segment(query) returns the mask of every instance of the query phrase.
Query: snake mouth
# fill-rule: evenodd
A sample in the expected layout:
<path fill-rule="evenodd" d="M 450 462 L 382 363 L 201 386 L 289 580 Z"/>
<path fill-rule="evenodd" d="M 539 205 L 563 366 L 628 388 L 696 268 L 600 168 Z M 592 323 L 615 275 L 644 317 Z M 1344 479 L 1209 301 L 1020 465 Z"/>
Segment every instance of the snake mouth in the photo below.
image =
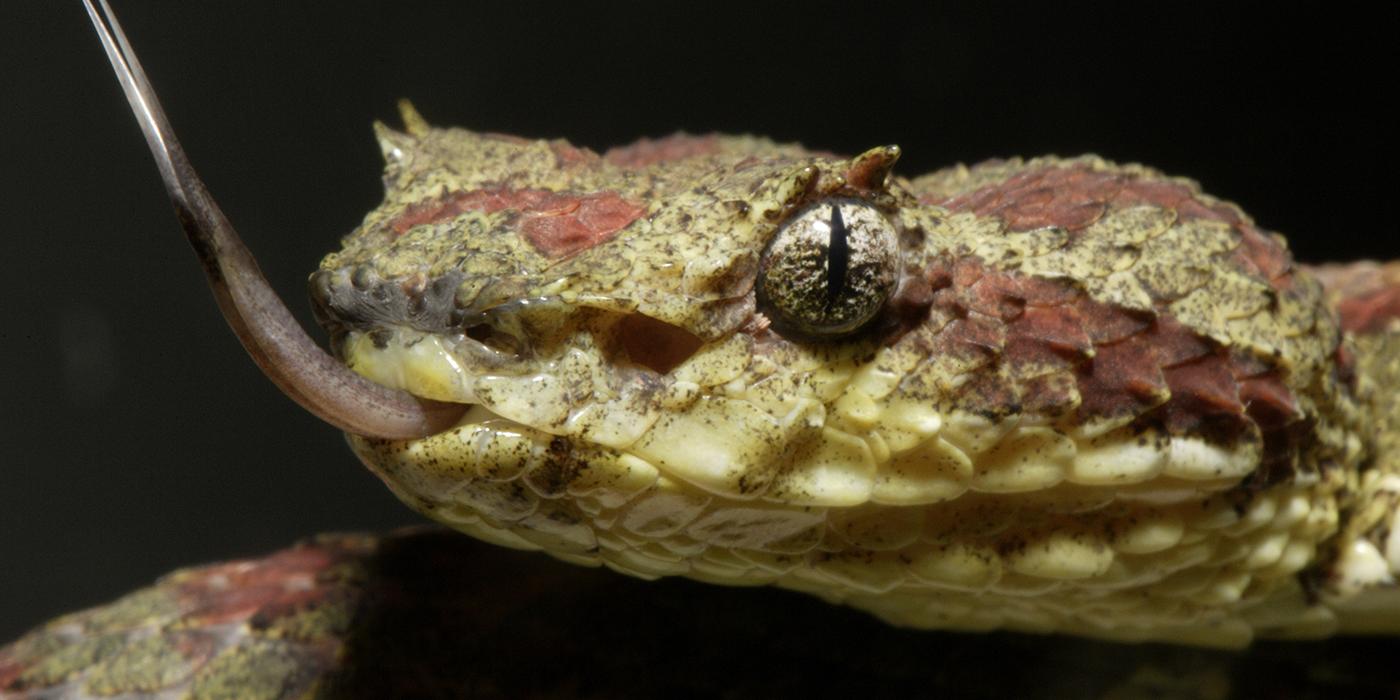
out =
<path fill-rule="evenodd" d="M 579 414 L 595 404 L 631 403 L 636 418 L 655 411 L 647 404 L 677 382 L 673 373 L 709 345 L 695 333 L 640 312 L 628 300 L 603 296 L 563 295 L 505 298 L 493 294 L 472 296 L 461 291 L 466 285 L 460 273 L 450 272 L 431 278 L 421 273 L 395 277 L 383 276 L 368 266 L 319 270 L 310 277 L 309 290 L 318 321 L 329 334 L 333 350 L 349 369 L 377 384 L 433 401 L 482 406 L 499 416 L 551 434 L 569 434 Z"/>
<path fill-rule="evenodd" d="M 535 442 L 560 438 L 610 449 L 627 450 L 667 412 L 681 408 L 714 383 L 695 363 L 721 346 L 735 350 L 749 335 L 733 334 L 708 342 L 684 328 L 640 312 L 628 300 L 602 296 L 564 295 L 506 298 L 486 294 L 487 301 L 460 302 L 462 278 L 450 272 L 431 279 L 421 274 L 387 277 L 365 266 L 324 269 L 312 275 L 309 286 L 316 317 L 331 338 L 331 348 L 348 369 L 376 384 L 405 392 L 421 399 L 464 407 L 458 419 L 441 431 L 478 435 L 504 433 L 533 436 Z"/>
<path fill-rule="evenodd" d="M 702 339 L 677 326 L 637 313 L 618 313 L 559 305 L 551 311 L 566 316 L 549 320 L 554 332 L 538 333 L 541 319 L 498 314 L 451 332 L 432 332 L 402 327 L 329 325 L 334 349 L 348 368 L 379 385 L 403 390 L 422 399 L 468 405 L 486 405 L 500 415 L 546 431 L 557 422 L 542 419 L 548 405 L 568 406 L 617 398 L 621 394 L 638 393 L 650 396 L 677 382 L 671 375 L 708 345 Z M 505 400 L 502 388 L 513 387 L 504 393 L 522 400 Z M 530 404 L 528 411 L 515 404 Z"/>
<path fill-rule="evenodd" d="M 531 362 L 550 352 L 540 345 L 558 341 L 548 337 L 572 316 L 590 314 L 597 317 L 590 327 L 609 326 L 595 345 L 611 364 L 639 366 L 663 376 L 692 356 L 705 344 L 702 339 L 688 330 L 634 310 L 627 300 L 612 298 L 568 298 L 561 295 L 463 303 L 460 291 L 464 286 L 462 273 L 450 272 L 430 279 L 422 273 L 385 279 L 367 265 L 350 269 L 322 270 L 311 275 L 308 287 L 317 319 L 332 338 L 332 344 L 344 358 L 347 339 L 354 335 L 367 336 L 380 350 L 387 347 L 396 333 L 407 333 L 415 345 L 428 335 L 439 337 L 438 346 L 470 359 L 468 363 L 492 372 Z M 453 400 L 433 390 L 425 397 L 470 402 L 462 393 Z M 402 381 L 389 381 L 387 385 L 408 388 Z"/>

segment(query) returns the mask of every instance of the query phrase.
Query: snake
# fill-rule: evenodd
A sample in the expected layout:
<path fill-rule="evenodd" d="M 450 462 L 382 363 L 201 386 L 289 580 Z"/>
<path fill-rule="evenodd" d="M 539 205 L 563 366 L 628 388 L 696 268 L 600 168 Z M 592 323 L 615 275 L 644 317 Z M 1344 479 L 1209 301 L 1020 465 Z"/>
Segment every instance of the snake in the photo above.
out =
<path fill-rule="evenodd" d="M 1308 268 L 1293 261 L 1284 240 L 1190 180 L 1093 156 L 997 160 L 908 178 L 894 172 L 900 149 L 881 145 L 850 158 L 757 137 L 677 134 L 596 153 L 567 143 L 431 126 L 408 102 L 400 103 L 402 127 L 373 126 L 384 160 L 385 198 L 309 278 L 311 298 L 332 350 L 325 353 L 293 322 L 185 157 L 115 16 L 86 2 L 222 310 L 258 365 L 292 398 L 345 433 L 353 452 L 404 503 L 432 520 L 486 542 L 648 580 L 677 576 L 725 586 L 775 586 L 867 612 L 897 627 L 970 631 L 1002 630 L 1236 648 L 1257 639 L 1400 632 L 1400 323 L 1400 264 L 1363 263 Z M 247 666 L 248 635 L 225 630 L 217 642 L 177 644 L 149 629 L 187 629 L 194 609 L 223 628 L 297 607 L 280 632 L 295 639 L 298 624 L 335 628 L 336 606 L 299 610 L 294 592 L 355 585 L 345 566 L 373 546 L 363 539 L 319 539 L 262 562 L 191 569 L 109 607 L 59 619 L 0 652 L 0 689 L 22 691 L 75 683 L 95 693 L 123 672 L 156 685 L 177 678 L 210 696 Z M 241 580 L 277 604 L 209 603 L 237 593 Z"/>

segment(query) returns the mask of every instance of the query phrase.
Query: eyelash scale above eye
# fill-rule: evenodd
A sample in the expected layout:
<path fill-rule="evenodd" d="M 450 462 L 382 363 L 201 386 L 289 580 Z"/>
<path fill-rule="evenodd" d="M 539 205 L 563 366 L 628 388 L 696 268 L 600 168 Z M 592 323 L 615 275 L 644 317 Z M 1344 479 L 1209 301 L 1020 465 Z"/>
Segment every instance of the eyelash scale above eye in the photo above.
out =
<path fill-rule="evenodd" d="M 888 219 L 874 206 L 855 198 L 832 198 L 809 204 L 783 223 L 767 246 L 759 265 L 758 301 L 779 331 L 810 337 L 834 338 L 855 333 L 876 317 L 895 288 L 899 254 L 897 233 Z"/>

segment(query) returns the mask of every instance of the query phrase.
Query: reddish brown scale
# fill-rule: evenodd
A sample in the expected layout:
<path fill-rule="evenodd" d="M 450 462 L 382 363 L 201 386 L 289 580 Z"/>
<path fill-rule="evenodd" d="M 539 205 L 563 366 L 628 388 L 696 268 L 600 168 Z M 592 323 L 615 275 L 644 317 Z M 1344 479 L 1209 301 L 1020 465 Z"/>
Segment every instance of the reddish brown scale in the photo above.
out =
<path fill-rule="evenodd" d="M 1056 226 L 1074 234 L 1092 224 L 1108 211 L 1142 205 L 1150 205 L 1173 210 L 1180 221 L 1204 219 L 1229 224 L 1241 235 L 1241 244 L 1231 258 L 1242 272 L 1258 277 L 1279 291 L 1291 288 L 1293 263 L 1285 246 L 1278 240 L 1257 230 L 1232 204 L 1205 200 L 1192 186 L 1183 182 L 1163 179 L 1147 179 L 1136 173 L 1097 171 L 1088 165 L 1077 164 L 1063 167 L 1054 165 L 1019 173 L 1003 181 L 949 198 L 926 200 L 955 212 L 969 211 L 983 217 L 999 218 L 1013 232 Z"/>
<path fill-rule="evenodd" d="M 1073 301 L 1084 323 L 1084 330 L 1096 345 L 1104 345 L 1123 341 L 1135 335 L 1148 331 L 1154 320 L 1145 313 L 1102 304 L 1082 296 Z"/>
<path fill-rule="evenodd" d="M 893 345 L 907 333 L 925 320 L 933 299 L 934 289 L 927 277 L 911 275 L 903 280 L 887 304 L 888 311 L 881 330 L 886 344 Z M 768 328 L 769 321 L 761 312 L 754 315 L 761 321 L 761 325 L 755 325 L 751 322 L 748 327 L 760 330 Z"/>
<path fill-rule="evenodd" d="M 1383 331 L 1396 319 L 1400 319 L 1400 261 L 1381 264 L 1370 262 L 1359 262 L 1350 264 L 1313 267 L 1309 270 L 1322 282 L 1339 315 L 1341 328 L 1350 333 L 1361 335 Z"/>
<path fill-rule="evenodd" d="M 326 670 L 340 656 L 354 600 L 361 596 L 362 564 L 373 543 L 362 538 L 336 537 L 301 544 L 262 559 L 223 563 L 176 572 L 146 591 L 101 608 L 75 614 L 47 632 L 53 640 L 80 646 L 83 639 L 125 639 L 125 644 L 158 637 L 181 658 L 153 658 L 150 670 L 160 675 L 174 669 L 183 671 L 177 678 L 112 675 L 113 651 L 108 644 L 102 654 L 109 666 L 92 679 L 100 689 L 117 679 L 117 687 L 94 692 L 98 695 L 152 692 L 141 683 L 155 681 L 188 690 L 212 659 L 225 657 L 248 632 L 268 631 L 268 637 L 297 642 L 298 661 L 313 676 Z M 89 672 L 93 660 L 63 659 L 61 650 L 53 653 L 14 646 L 0 648 L 0 696 L 7 691 L 33 691 L 46 698 L 76 682 L 73 674 Z M 337 611 L 315 620 L 297 619 L 303 613 L 323 610 L 339 604 Z"/>
<path fill-rule="evenodd" d="M 1297 472 L 1300 466 L 1299 456 L 1307 445 L 1315 441 L 1315 435 L 1310 426 L 1312 419 L 1306 419 L 1293 402 L 1290 394 L 1286 403 L 1276 393 L 1269 400 L 1261 400 L 1257 397 L 1249 396 L 1242 390 L 1242 395 L 1248 403 L 1247 415 L 1260 427 L 1263 441 L 1263 451 L 1259 466 L 1250 481 L 1250 485 L 1262 488 L 1284 480 Z M 1317 465 L 1308 465 L 1309 470 L 1317 469 Z"/>
<path fill-rule="evenodd" d="M 964 409 L 983 412 L 1000 404 L 1057 415 L 1069 409 L 1077 395 L 1079 420 L 1134 417 L 1139 428 L 1158 428 L 1174 435 L 1198 435 L 1227 445 L 1259 435 L 1264 441 L 1258 483 L 1271 482 L 1291 473 L 1299 446 L 1295 434 L 1303 416 L 1279 371 L 1266 360 L 1245 352 L 1231 352 L 1176 320 L 1162 307 L 1155 316 L 1096 302 L 1069 282 L 998 271 L 973 258 L 937 261 L 927 272 L 934 312 L 954 318 L 934 339 L 930 352 L 948 354 L 980 367 L 1001 363 L 1004 372 L 983 371 L 958 389 L 957 401 Z M 1264 246 L 1259 270 L 1274 272 L 1290 267 Z"/>
<path fill-rule="evenodd" d="M 1263 428 L 1281 427 L 1302 419 L 1303 415 L 1292 393 L 1278 372 L 1271 372 L 1264 375 L 1239 380 L 1239 393 L 1246 406 L 1250 417 Z"/>
<path fill-rule="evenodd" d="M 1096 346 L 1095 357 L 1077 368 L 1078 385 L 1082 400 L 1080 414 L 1085 419 L 1096 417 L 1114 417 L 1139 414 L 1160 404 L 1168 397 L 1169 387 L 1153 352 L 1151 334 L 1139 334 L 1111 344 Z"/>
<path fill-rule="evenodd" d="M 676 134 L 658 139 L 643 138 L 631 144 L 610 149 L 602 157 L 607 161 L 615 165 L 631 168 L 643 168 L 659 163 L 712 154 L 719 150 L 720 142 L 715 135 L 696 136 L 685 134 Z"/>
<path fill-rule="evenodd" d="M 1338 304 L 1337 309 L 1340 315 L 1342 328 L 1347 331 L 1360 334 L 1378 332 L 1388 327 L 1393 319 L 1400 318 L 1400 286 L 1380 289 L 1359 297 L 1345 299 Z"/>
<path fill-rule="evenodd" d="M 949 287 L 953 284 L 953 264 L 946 258 L 937 258 L 931 262 L 925 270 L 923 275 L 929 287 L 934 293 Z"/>
<path fill-rule="evenodd" d="M 322 536 L 264 558 L 215 564 L 176 572 L 147 589 L 103 607 L 76 613 L 33 633 L 32 638 L 44 640 L 39 646 L 25 647 L 25 642 L 0 648 L 0 697 L 16 691 L 20 697 L 118 696 L 131 697 L 156 694 L 185 697 L 206 682 L 235 677 L 255 684 L 270 679 L 279 683 L 288 697 L 300 697 L 343 657 L 353 618 L 369 600 L 363 588 L 373 573 L 365 568 L 379 543 L 359 536 Z M 160 641 L 160 654 L 137 656 L 137 666 L 123 652 L 147 641 Z M 257 664 L 270 660 L 295 664 L 295 673 L 279 666 L 261 667 Z M 380 603 L 385 596 L 382 591 L 372 603 Z"/>
<path fill-rule="evenodd" d="M 1087 358 L 1094 348 L 1093 342 L 1083 328 L 1083 320 L 1072 305 L 1050 308 L 1030 306 L 1008 326 L 1008 337 L 1006 349 L 1007 360 L 1014 366 L 1042 365 L 1066 369 Z"/>
<path fill-rule="evenodd" d="M 449 220 L 467 211 L 481 211 L 488 214 L 504 210 L 517 210 L 523 215 L 517 224 L 520 233 L 542 254 L 552 257 L 565 257 L 606 241 L 646 213 L 645 207 L 625 199 L 613 192 L 598 192 L 583 194 L 553 192 L 549 190 L 496 188 L 453 193 L 439 200 L 411 205 L 390 225 L 397 235 L 402 235 L 416 226 Z"/>
<path fill-rule="evenodd" d="M 1238 386 L 1227 360 L 1217 355 L 1210 355 L 1162 370 L 1173 397 L 1160 408 L 1159 415 L 1169 433 L 1180 434 L 1199 431 L 1207 423 L 1220 421 L 1222 416 L 1232 416 L 1238 419 L 1246 409 L 1240 400 Z M 1239 428 L 1239 420 L 1233 420 Z"/>
<path fill-rule="evenodd" d="M 1216 352 L 1216 347 L 1212 342 L 1183 325 L 1170 316 L 1160 314 L 1155 321 L 1154 339 L 1155 343 L 1153 351 L 1157 359 L 1165 368 L 1190 362 Z M 1267 366 L 1262 366 L 1261 371 L 1267 371 Z"/>
<path fill-rule="evenodd" d="M 1236 349 L 1230 352 L 1231 368 L 1237 379 L 1260 376 L 1273 370 L 1273 366 L 1264 358 L 1255 354 L 1242 349 Z"/>
<path fill-rule="evenodd" d="M 985 272 L 985 267 L 980 259 L 966 258 L 954 262 L 948 275 L 948 285 L 958 290 L 971 286 L 981 279 Z"/>
<path fill-rule="evenodd" d="M 955 212 L 970 211 L 980 216 L 1000 218 L 1010 231 L 1024 231 L 1054 226 L 1073 232 L 1080 230 L 1098 220 L 1106 210 L 1107 205 L 1121 188 L 1123 176 L 1115 173 L 1095 172 L 1086 167 L 1049 167 L 1021 172 L 1001 182 L 934 203 Z"/>
<path fill-rule="evenodd" d="M 1004 325 L 992 319 L 981 316 L 969 316 L 968 318 L 956 319 L 949 323 L 937 337 L 945 344 L 939 350 L 961 359 L 988 358 L 1001 354 L 1006 342 Z"/>
<path fill-rule="evenodd" d="M 1114 208 L 1123 208 L 1147 204 L 1176 211 L 1177 220 L 1186 221 L 1198 219 L 1219 221 L 1235 226 L 1244 222 L 1238 210 L 1228 204 L 1202 201 L 1193 187 L 1183 182 L 1163 179 L 1146 179 L 1134 174 L 1121 174 L 1122 187 L 1110 203 Z"/>
<path fill-rule="evenodd" d="M 1023 313 L 1026 303 L 1020 296 L 1019 287 L 1013 278 L 1000 275 L 982 276 L 969 286 L 961 288 L 967 293 L 960 295 L 960 300 L 971 310 L 1006 321 L 1010 321 Z"/>
<path fill-rule="evenodd" d="M 321 574 L 350 557 L 347 552 L 314 546 L 304 546 L 282 551 L 263 560 L 229 562 L 194 571 L 178 585 L 177 596 L 187 613 L 183 619 L 194 625 L 212 625 L 245 621 L 256 618 L 263 627 L 275 620 L 320 603 L 334 588 L 321 585 Z"/>
<path fill-rule="evenodd" d="M 1155 316 L 1099 304 L 1061 282 L 1028 278 L 996 280 L 1017 275 L 977 269 L 978 261 L 960 261 L 951 272 L 933 271 L 929 280 L 941 275 L 951 288 L 940 299 L 955 299 L 962 309 L 1009 321 L 1006 361 L 1013 370 L 1046 372 L 1058 368 L 1079 346 L 1062 344 L 1074 325 L 1094 343 L 1094 358 L 1074 365 L 1080 418 L 1138 415 L 1137 426 L 1162 428 L 1173 434 L 1199 434 L 1226 443 L 1246 438 L 1254 425 L 1264 440 L 1261 464 L 1253 484 L 1271 483 L 1290 474 L 1295 467 L 1301 411 L 1279 372 L 1264 360 L 1243 352 L 1231 353 L 1179 323 L 1161 306 Z M 952 210 L 1000 219 L 1009 232 L 1058 226 L 1074 235 L 1111 210 L 1146 205 L 1173 210 L 1178 221 L 1204 220 L 1224 222 L 1238 232 L 1240 244 L 1227 258 L 1238 271 L 1267 283 L 1279 294 L 1294 294 L 1294 263 L 1282 241 L 1255 228 L 1233 205 L 1208 200 L 1186 182 L 1146 177 L 1139 173 L 1098 171 L 1085 163 L 1025 170 L 1000 182 L 949 198 L 927 200 Z M 1347 299 L 1340 305 L 1346 328 L 1372 328 L 1400 315 L 1400 288 L 1389 288 L 1370 296 Z M 1064 380 L 1051 381 L 1048 374 L 1025 386 L 1023 405 L 1063 405 Z M 1018 303 L 1025 305 L 1018 315 L 1010 313 Z"/>
<path fill-rule="evenodd" d="M 548 212 L 527 212 L 520 232 L 543 254 L 553 257 L 564 257 L 594 246 L 605 241 L 643 215 L 646 210 L 644 206 L 633 203 L 612 192 L 589 194 L 579 198 L 559 194 Z"/>
<path fill-rule="evenodd" d="M 1063 280 L 1021 276 L 1016 278 L 1018 292 L 1023 300 L 1029 305 L 1036 306 L 1057 306 L 1067 304 L 1075 300 L 1080 296 L 1081 292 L 1072 286 L 1067 284 Z"/>

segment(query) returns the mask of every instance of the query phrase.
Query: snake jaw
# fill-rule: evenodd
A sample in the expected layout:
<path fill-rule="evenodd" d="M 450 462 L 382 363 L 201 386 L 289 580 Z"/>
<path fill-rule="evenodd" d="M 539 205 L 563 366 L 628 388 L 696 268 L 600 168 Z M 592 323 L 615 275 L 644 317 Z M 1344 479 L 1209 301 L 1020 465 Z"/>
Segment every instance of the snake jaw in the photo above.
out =
<path fill-rule="evenodd" d="M 256 262 L 188 160 L 135 53 L 106 1 L 85 0 L 86 9 L 145 137 L 177 215 L 204 268 L 208 281 L 223 315 L 257 365 L 288 396 L 331 425 L 356 434 L 404 438 L 431 435 L 455 424 L 465 407 L 424 400 L 368 382 L 327 355 L 303 331 L 261 273 Z"/>

